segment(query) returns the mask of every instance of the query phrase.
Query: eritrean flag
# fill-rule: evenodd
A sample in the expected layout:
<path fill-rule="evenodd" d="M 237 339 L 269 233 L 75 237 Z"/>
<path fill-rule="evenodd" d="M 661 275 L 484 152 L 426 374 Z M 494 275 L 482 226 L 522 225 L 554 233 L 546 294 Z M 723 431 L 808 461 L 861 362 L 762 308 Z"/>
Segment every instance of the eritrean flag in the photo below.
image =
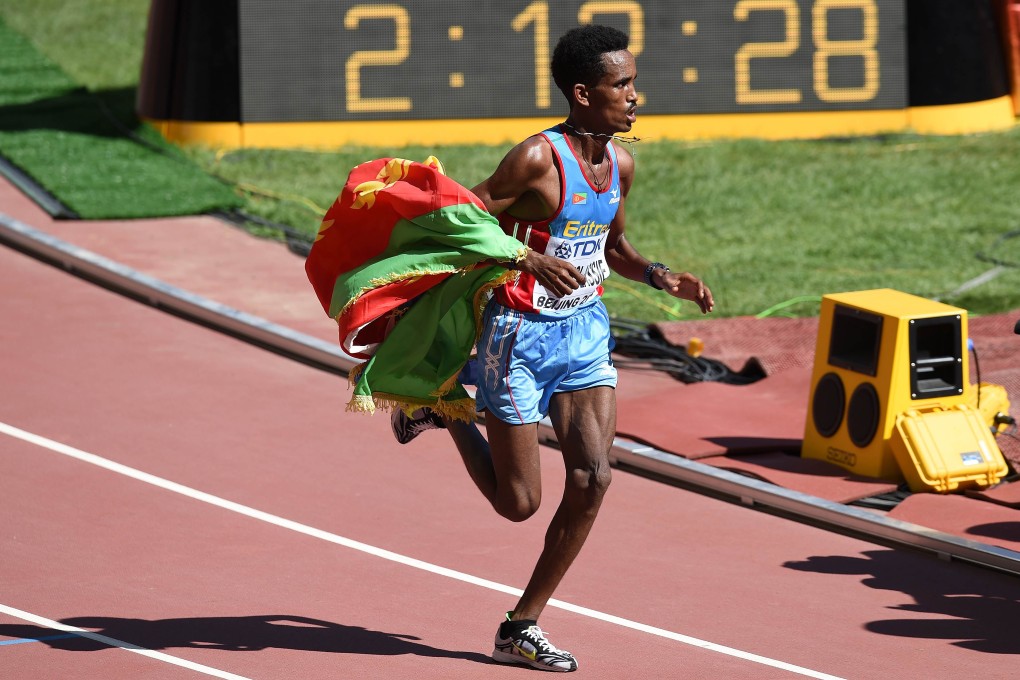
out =
<path fill-rule="evenodd" d="M 527 253 L 521 242 L 503 233 L 495 219 L 474 194 L 445 175 L 441 163 L 432 156 L 423 163 L 389 157 L 368 162 L 353 169 L 340 195 L 326 213 L 306 262 L 306 273 L 326 313 L 338 322 L 340 346 L 353 357 L 367 360 L 350 374 L 355 393 L 346 409 L 373 413 L 377 407 L 413 409 L 425 404 L 444 414 L 467 420 L 474 416 L 474 401 L 456 381 L 477 340 L 486 291 L 516 277 L 516 272 L 483 261 L 516 262 Z"/>

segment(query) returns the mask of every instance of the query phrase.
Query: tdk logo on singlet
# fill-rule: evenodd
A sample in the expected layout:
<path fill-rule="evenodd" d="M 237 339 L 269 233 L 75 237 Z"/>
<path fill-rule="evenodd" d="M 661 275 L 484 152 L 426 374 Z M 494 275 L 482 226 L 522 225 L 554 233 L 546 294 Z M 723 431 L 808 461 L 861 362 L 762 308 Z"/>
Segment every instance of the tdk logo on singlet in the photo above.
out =
<path fill-rule="evenodd" d="M 573 244 L 563 243 L 561 247 L 565 246 L 569 249 L 570 253 L 569 257 L 590 257 L 602 250 L 602 244 L 606 239 L 587 239 L 583 241 L 575 241 Z"/>
<path fill-rule="evenodd" d="M 564 238 L 571 238 L 597 236 L 609 232 L 610 224 L 598 224 L 593 220 L 583 223 L 577 220 L 568 220 L 564 226 L 563 235 Z"/>
<path fill-rule="evenodd" d="M 601 251 L 605 238 L 598 239 L 589 239 L 573 242 L 561 242 L 557 247 L 554 254 L 562 259 L 585 258 L 595 255 Z"/>

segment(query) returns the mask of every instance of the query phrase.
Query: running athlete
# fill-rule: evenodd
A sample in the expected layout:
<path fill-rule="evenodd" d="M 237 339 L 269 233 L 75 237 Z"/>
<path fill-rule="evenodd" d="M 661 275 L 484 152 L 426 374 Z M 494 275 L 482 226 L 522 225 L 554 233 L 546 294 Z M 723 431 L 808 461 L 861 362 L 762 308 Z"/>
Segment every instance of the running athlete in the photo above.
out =
<path fill-rule="evenodd" d="M 401 444 L 428 428 L 447 427 L 472 479 L 499 515 L 520 522 L 535 514 L 542 496 L 537 422 L 549 414 L 565 461 L 566 479 L 562 499 L 548 529 L 543 550 L 519 602 L 497 629 L 493 659 L 554 671 L 576 671 L 574 656 L 551 645 L 536 621 L 587 538 L 611 479 L 609 452 L 615 432 L 617 372 L 611 360 L 612 341 L 607 312 L 600 298 L 602 283 L 612 272 L 697 304 L 704 314 L 713 309 L 710 289 L 691 273 L 677 273 L 640 255 L 625 239 L 625 203 L 634 178 L 634 161 L 628 151 L 613 144 L 613 136 L 630 130 L 636 118 L 636 65 L 625 34 L 606 26 L 588 25 L 567 32 L 558 43 L 552 58 L 552 76 L 570 104 L 566 121 L 521 142 L 506 155 L 492 175 L 473 190 L 506 232 L 530 247 L 516 282 L 497 289 L 487 308 L 478 348 L 476 400 L 484 413 L 488 442 L 473 424 L 441 419 L 436 413 L 421 409 L 411 418 L 394 408 L 392 425 Z"/>

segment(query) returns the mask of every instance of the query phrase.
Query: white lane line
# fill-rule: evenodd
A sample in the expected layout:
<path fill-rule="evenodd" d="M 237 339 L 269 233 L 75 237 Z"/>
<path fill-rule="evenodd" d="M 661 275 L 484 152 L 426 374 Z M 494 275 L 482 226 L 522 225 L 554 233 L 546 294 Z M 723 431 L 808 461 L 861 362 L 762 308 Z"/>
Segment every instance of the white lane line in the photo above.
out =
<path fill-rule="evenodd" d="M 226 680 L 251 680 L 248 678 L 145 648 L 106 636 L 68 625 L 28 612 L 5 605 L 0 604 L 0 612 L 16 618 L 34 623 L 41 626 L 75 634 L 81 637 L 87 638 L 109 646 L 118 648 L 208 675 Z"/>
<path fill-rule="evenodd" d="M 409 557 L 290 520 L 197 490 L 43 437 L 0 422 L 0 433 L 181 495 L 258 520 L 390 561 L 492 590 L 517 596 L 523 594 L 520 589 Z M 843 680 L 839 677 L 634 621 L 552 598 L 548 605 L 584 616 L 737 658 L 820 680 Z"/>

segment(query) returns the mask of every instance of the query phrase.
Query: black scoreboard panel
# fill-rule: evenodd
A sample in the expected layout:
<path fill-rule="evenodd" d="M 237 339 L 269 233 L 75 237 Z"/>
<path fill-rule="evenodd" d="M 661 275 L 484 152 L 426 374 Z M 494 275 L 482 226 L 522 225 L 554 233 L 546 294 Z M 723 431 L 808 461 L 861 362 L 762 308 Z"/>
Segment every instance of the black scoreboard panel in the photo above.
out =
<path fill-rule="evenodd" d="M 516 1 L 422 0 L 379 2 L 324 0 L 239 0 L 240 120 L 248 122 L 401 120 L 545 117 L 562 115 L 566 106 L 548 71 L 555 40 L 569 29 L 588 22 L 611 25 L 629 33 L 638 68 L 639 115 L 903 109 L 908 104 L 905 0 L 520 0 Z"/>

